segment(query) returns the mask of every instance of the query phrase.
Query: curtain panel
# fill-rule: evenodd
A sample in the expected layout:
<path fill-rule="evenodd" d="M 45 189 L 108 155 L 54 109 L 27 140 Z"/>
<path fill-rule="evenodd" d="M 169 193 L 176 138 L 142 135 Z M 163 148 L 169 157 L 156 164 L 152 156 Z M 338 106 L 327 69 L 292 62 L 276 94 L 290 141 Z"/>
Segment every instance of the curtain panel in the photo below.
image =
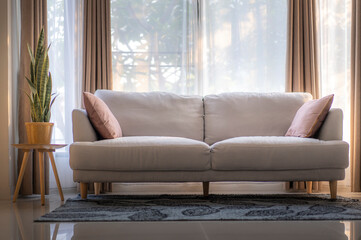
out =
<path fill-rule="evenodd" d="M 351 190 L 354 192 L 361 192 L 361 178 L 360 174 L 361 170 L 361 155 L 360 157 L 361 149 L 361 2 L 358 0 L 352 0 L 352 5 L 351 9 L 352 13 L 351 18 L 351 90 L 350 88 L 351 96 L 351 118 L 350 129 L 351 133 L 350 138 L 350 154 L 351 176 Z"/>
<path fill-rule="evenodd" d="M 18 125 L 19 143 L 26 143 L 27 139 L 25 126 L 25 122 L 31 122 L 29 101 L 24 92 L 30 92 L 25 76 L 30 76 L 30 59 L 27 47 L 28 43 L 34 53 L 42 26 L 47 34 L 47 0 L 21 0 L 21 31 L 20 54 L 20 62 L 18 80 L 19 93 L 18 94 L 19 98 L 18 103 Z M 21 195 L 40 194 L 40 182 L 39 167 L 38 154 L 32 153 L 34 154 L 30 154 L 20 191 Z M 45 191 L 47 195 L 49 191 L 49 168 L 47 156 L 44 157 L 45 181 Z M 18 158 L 18 166 L 21 166 L 24 152 L 19 151 Z M 47 42 L 47 36 L 44 41 Z"/>
<path fill-rule="evenodd" d="M 111 29 L 110 14 L 110 0 L 84 0 L 84 11 L 83 20 L 84 18 L 83 43 L 83 91 L 94 93 L 98 89 L 112 89 L 113 86 L 112 81 L 112 72 L 111 67 L 112 63 L 111 52 L 111 34 L 110 27 Z"/>
<path fill-rule="evenodd" d="M 290 0 L 288 3 L 288 33 L 287 50 L 286 73 L 286 92 L 308 92 L 312 94 L 314 98 L 319 98 L 320 90 L 319 75 L 317 53 L 317 35 L 316 0 Z"/>
<path fill-rule="evenodd" d="M 288 22 L 287 49 L 286 72 L 286 92 L 308 92 L 312 94 L 314 98 L 319 98 L 320 92 L 318 57 L 317 40 L 317 11 L 316 0 L 290 0 L 288 3 Z M 290 182 L 286 184 L 286 189 L 293 190 L 302 190 L 306 189 L 305 182 Z M 313 189 L 318 190 L 320 186 L 320 182 L 313 182 Z"/>

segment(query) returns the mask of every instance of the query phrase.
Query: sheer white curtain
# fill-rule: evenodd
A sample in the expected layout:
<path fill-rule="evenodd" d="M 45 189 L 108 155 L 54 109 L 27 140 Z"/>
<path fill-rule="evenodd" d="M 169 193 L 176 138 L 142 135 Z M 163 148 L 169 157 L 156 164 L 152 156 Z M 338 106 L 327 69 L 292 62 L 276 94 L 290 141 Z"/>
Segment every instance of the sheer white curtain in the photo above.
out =
<path fill-rule="evenodd" d="M 204 94 L 225 92 L 229 91 L 278 92 L 285 92 L 285 73 L 287 22 L 287 0 L 270 1 L 266 0 L 259 0 L 255 1 L 251 0 L 210 0 L 204 2 L 204 11 L 205 15 L 204 24 L 205 31 L 204 40 L 206 46 L 204 50 L 205 56 L 205 60 L 203 65 L 204 73 Z"/>
<path fill-rule="evenodd" d="M 113 80 L 115 90 L 132 91 L 152 91 L 156 90 L 169 91 L 184 94 L 206 94 L 230 91 L 254 91 L 258 92 L 277 91 L 284 91 L 285 85 L 286 36 L 287 26 L 287 0 L 272 1 L 262 0 L 257 1 L 225 0 L 112 0 L 111 5 L 113 68 Z"/>
<path fill-rule="evenodd" d="M 350 137 L 350 85 L 351 35 L 351 0 L 334 0 L 330 1 L 326 0 L 321 0 L 319 3 L 319 15 L 320 35 L 319 39 L 320 51 L 320 67 L 321 89 L 321 95 L 324 96 L 333 93 L 335 95 L 333 106 L 343 109 L 344 118 L 343 123 L 343 139 L 349 143 Z M 345 184 L 350 186 L 350 178 L 349 171 L 347 171 Z"/>
<path fill-rule="evenodd" d="M 52 143 L 63 143 L 70 144 L 72 141 L 72 128 L 71 113 L 74 108 L 80 108 L 81 87 L 82 43 L 82 28 L 83 24 L 82 17 L 82 0 L 48 0 L 48 42 L 52 45 L 49 52 L 50 70 L 52 74 L 53 82 L 53 92 L 59 94 L 52 108 L 52 113 L 51 122 L 54 122 L 54 130 Z M 69 161 L 68 147 L 55 152 L 55 158 L 63 187 L 71 187 L 75 185 L 72 179 L 72 172 L 69 166 Z M 50 180 L 50 187 L 56 187 L 54 179 L 51 175 Z"/>
<path fill-rule="evenodd" d="M 159 90 L 184 94 L 194 94 L 198 93 L 198 85 L 195 66 L 196 56 L 195 57 L 196 47 L 196 1 L 184 0 L 111 0 L 111 23 L 113 68 L 113 82 L 115 90 L 128 91 L 155 91 Z"/>

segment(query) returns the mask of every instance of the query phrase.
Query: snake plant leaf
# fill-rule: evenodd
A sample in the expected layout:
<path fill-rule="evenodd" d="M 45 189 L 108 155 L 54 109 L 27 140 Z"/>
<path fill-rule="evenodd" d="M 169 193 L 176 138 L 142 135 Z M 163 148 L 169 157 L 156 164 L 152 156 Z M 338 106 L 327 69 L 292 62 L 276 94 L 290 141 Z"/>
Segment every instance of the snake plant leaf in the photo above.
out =
<path fill-rule="evenodd" d="M 36 80 L 35 75 L 35 63 L 34 65 L 31 61 L 30 66 L 30 79 L 32 83 L 36 86 L 35 83 L 36 85 L 35 78 Z"/>
<path fill-rule="evenodd" d="M 45 108 L 49 109 L 50 105 L 51 96 L 52 86 L 52 80 L 50 72 L 48 78 L 47 76 L 47 81 L 45 97 L 44 108 Z"/>
<path fill-rule="evenodd" d="M 44 111 L 43 113 L 43 109 L 40 102 L 40 99 L 37 93 L 34 97 L 34 110 L 35 118 L 35 122 L 43 122 L 44 116 L 43 118 Z"/>
<path fill-rule="evenodd" d="M 39 60 L 38 59 L 36 63 L 35 74 L 35 83 L 37 90 L 38 94 L 40 91 L 40 85 L 41 79 L 40 81 L 41 75 L 41 73 L 45 59 L 45 56 L 43 51 L 41 51 L 40 54 L 40 56 L 36 56 Z"/>
<path fill-rule="evenodd" d="M 47 91 L 48 80 L 49 64 L 49 58 L 46 50 L 44 53 L 44 57 L 45 56 L 43 64 L 38 66 L 42 66 L 42 68 L 40 74 L 39 82 L 38 82 L 40 85 L 40 91 L 38 92 L 42 106 L 45 106 L 45 102 Z M 51 92 L 51 88 L 50 90 L 49 94 Z M 47 96 L 50 97 L 50 96 L 51 95 Z"/>
<path fill-rule="evenodd" d="M 49 122 L 51 117 L 51 111 L 49 110 L 45 113 L 44 118 L 44 122 Z"/>
<path fill-rule="evenodd" d="M 29 44 L 27 44 L 28 51 L 30 56 L 31 63 L 35 64 L 33 63 L 35 63 L 35 59 L 32 51 Z"/>
<path fill-rule="evenodd" d="M 47 108 L 44 116 L 44 122 L 49 122 L 51 117 L 51 107 L 54 99 L 53 99 Z"/>
<path fill-rule="evenodd" d="M 42 118 L 43 116 L 42 122 L 47 122 L 49 121 L 46 121 L 47 117 L 47 116 L 49 113 L 49 109 L 48 108 L 44 108 L 42 114 Z"/>
<path fill-rule="evenodd" d="M 36 75 L 36 83 L 38 94 L 40 98 L 41 105 L 43 106 L 44 102 L 43 103 L 43 98 L 46 85 L 47 82 L 46 81 L 43 77 L 44 77 L 43 72 L 47 70 L 43 69 L 46 67 L 46 58 L 45 51 L 43 51 L 42 53 L 41 51 L 41 56 L 39 59 L 39 63 L 37 64 Z"/>
<path fill-rule="evenodd" d="M 28 83 L 32 94 L 36 93 L 37 92 L 36 87 L 28 77 L 25 77 Z"/>
<path fill-rule="evenodd" d="M 31 62 L 30 63 L 30 78 L 35 85 L 35 59 L 33 55 L 33 53 L 28 43 L 27 46 L 30 57 Z"/>
<path fill-rule="evenodd" d="M 33 100 L 33 97 L 28 94 L 28 93 L 24 91 L 29 100 L 30 104 L 31 114 L 31 118 L 34 123 L 36 121 L 35 117 L 36 119 L 35 112 L 35 108 Z"/>
<path fill-rule="evenodd" d="M 29 99 L 30 103 L 33 104 L 33 99 L 28 93 L 24 91 L 24 92 Z"/>
<path fill-rule="evenodd" d="M 37 70 L 37 65 L 39 62 L 39 60 L 44 49 L 44 37 L 45 39 L 44 33 L 44 29 L 42 28 L 39 36 L 38 43 L 37 47 L 35 53 L 36 51 L 35 58 L 35 67 Z"/>
<path fill-rule="evenodd" d="M 50 109 L 51 109 L 53 104 L 55 100 L 59 95 L 60 94 L 56 94 L 51 101 L 48 112 L 47 113 L 45 116 L 45 121 L 48 122 L 49 122 L 51 117 L 51 113 Z M 53 94 L 55 94 L 54 92 Z"/>
<path fill-rule="evenodd" d="M 51 108 L 55 100 L 59 95 L 60 94 L 56 94 L 52 100 L 50 104 L 50 108 Z"/>
<path fill-rule="evenodd" d="M 34 101 L 32 105 L 31 103 L 32 115 L 31 113 L 32 121 L 33 122 L 41 122 L 40 117 L 37 113 L 37 111 L 36 106 Z"/>

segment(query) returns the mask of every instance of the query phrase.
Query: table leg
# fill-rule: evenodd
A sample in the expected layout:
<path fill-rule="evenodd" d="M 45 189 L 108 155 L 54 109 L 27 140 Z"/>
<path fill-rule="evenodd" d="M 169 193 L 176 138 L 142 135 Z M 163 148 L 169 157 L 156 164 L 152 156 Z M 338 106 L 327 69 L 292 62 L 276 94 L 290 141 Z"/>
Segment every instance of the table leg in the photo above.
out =
<path fill-rule="evenodd" d="M 29 151 L 25 151 L 24 154 L 22 163 L 21 168 L 19 174 L 17 183 L 13 198 L 13 202 L 16 202 L 21 185 L 27 163 L 29 154 Z"/>
<path fill-rule="evenodd" d="M 40 151 L 39 152 L 39 165 L 40 177 L 40 181 L 41 197 L 41 205 L 45 205 L 45 186 L 44 181 L 45 183 L 44 176 L 44 153 Z"/>
<path fill-rule="evenodd" d="M 48 152 L 49 157 L 52 165 L 52 167 L 56 181 L 59 193 L 61 200 L 62 201 L 64 201 L 64 197 L 63 194 L 62 189 L 58 175 L 57 169 L 56 166 L 54 157 L 53 152 Z"/>

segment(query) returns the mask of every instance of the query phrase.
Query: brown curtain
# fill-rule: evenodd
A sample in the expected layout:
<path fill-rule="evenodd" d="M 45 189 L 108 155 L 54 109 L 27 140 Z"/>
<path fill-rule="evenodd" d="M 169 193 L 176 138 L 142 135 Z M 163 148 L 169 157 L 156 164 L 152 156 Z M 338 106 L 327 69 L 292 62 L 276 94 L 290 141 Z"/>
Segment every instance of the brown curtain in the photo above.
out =
<path fill-rule="evenodd" d="M 83 53 L 83 68 L 82 75 L 83 73 L 82 90 L 84 91 L 93 93 L 98 89 L 113 89 L 112 78 L 112 71 L 111 67 L 112 63 L 111 42 L 111 38 L 110 7 L 110 0 L 84 0 L 84 12 Z M 101 192 L 112 191 L 111 183 L 102 183 Z M 93 184 L 89 184 L 89 190 L 91 191 L 95 190 Z"/>
<path fill-rule="evenodd" d="M 316 10 L 316 0 L 290 0 L 288 3 L 288 30 L 286 78 L 286 91 L 291 92 L 308 92 L 312 94 L 314 98 L 318 98 L 320 90 L 319 83 L 319 76 L 317 54 L 317 33 Z"/>
<path fill-rule="evenodd" d="M 47 34 L 47 0 L 21 0 L 21 27 L 20 66 L 18 78 L 19 93 L 18 112 L 18 121 L 19 143 L 27 143 L 25 126 L 24 122 L 31 122 L 29 101 L 23 91 L 29 92 L 29 88 L 26 81 L 25 76 L 30 76 L 30 60 L 27 48 L 27 43 L 34 52 L 42 26 Z M 33 153 L 33 155 L 30 154 L 22 185 L 20 192 L 23 195 L 36 194 L 40 194 L 40 186 L 39 163 L 37 154 Z M 49 167 L 47 158 L 45 158 L 45 191 L 47 195 L 49 191 Z M 19 150 L 18 159 L 18 166 L 21 166 L 23 156 L 23 152 Z"/>
<path fill-rule="evenodd" d="M 314 98 L 319 98 L 320 92 L 319 75 L 317 53 L 317 12 L 316 0 L 288 0 L 288 31 L 286 71 L 286 92 L 308 92 L 312 94 Z M 286 184 L 286 189 L 301 190 L 305 189 L 305 182 L 291 182 Z M 318 190 L 320 184 L 317 182 L 313 182 L 313 189 Z"/>
<path fill-rule="evenodd" d="M 361 178 L 360 174 L 361 168 L 361 161 L 360 157 L 361 147 L 361 2 L 358 0 L 352 0 L 351 31 L 351 123 L 350 154 L 351 176 L 351 190 L 354 192 L 361 192 Z"/>
<path fill-rule="evenodd" d="M 83 91 L 91 92 L 93 93 L 98 89 L 112 89 L 111 53 L 110 8 L 110 0 L 84 0 L 84 27 L 83 40 L 84 44 L 83 57 Z"/>

